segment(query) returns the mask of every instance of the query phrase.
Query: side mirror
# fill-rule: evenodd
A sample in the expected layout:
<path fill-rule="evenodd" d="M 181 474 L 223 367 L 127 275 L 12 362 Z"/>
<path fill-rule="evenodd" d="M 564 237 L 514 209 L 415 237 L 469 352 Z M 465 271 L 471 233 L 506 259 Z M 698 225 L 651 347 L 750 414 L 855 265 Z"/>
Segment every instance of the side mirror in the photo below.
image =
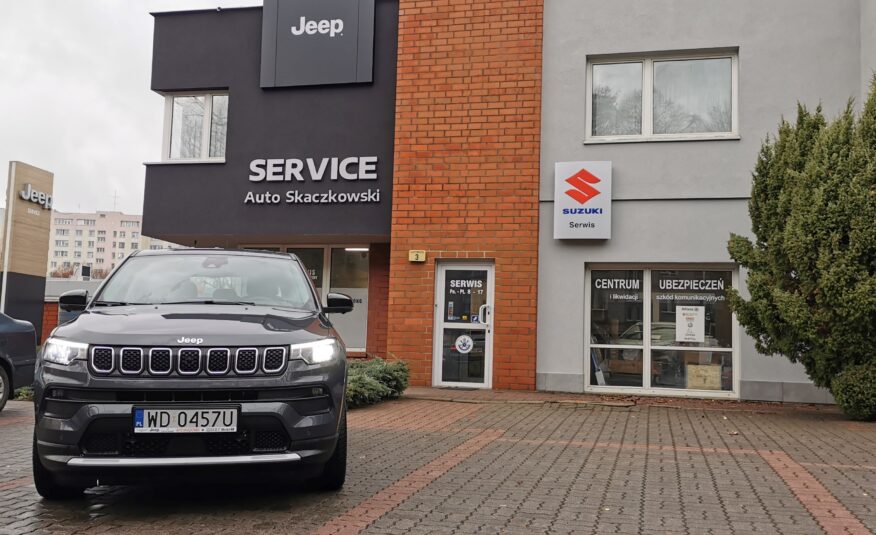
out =
<path fill-rule="evenodd" d="M 352 298 L 350 296 L 340 293 L 329 293 L 327 296 L 327 306 L 323 307 L 323 311 L 326 313 L 338 313 L 343 314 L 352 311 L 354 306 Z"/>
<path fill-rule="evenodd" d="M 88 294 L 87 290 L 72 290 L 62 294 L 59 298 L 59 303 L 61 310 L 69 312 L 80 312 L 86 309 L 88 301 Z"/>

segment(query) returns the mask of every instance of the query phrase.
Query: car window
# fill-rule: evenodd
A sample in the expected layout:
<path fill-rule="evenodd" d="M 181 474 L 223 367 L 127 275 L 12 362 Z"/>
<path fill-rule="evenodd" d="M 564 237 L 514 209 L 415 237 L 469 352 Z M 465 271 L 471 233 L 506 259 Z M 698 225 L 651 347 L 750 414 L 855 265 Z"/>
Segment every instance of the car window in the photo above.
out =
<path fill-rule="evenodd" d="M 316 309 L 310 285 L 300 264 L 290 258 L 255 256 L 187 253 L 176 255 L 136 256 L 129 259 L 112 275 L 95 301 L 119 302 L 139 304 L 155 304 L 210 300 L 215 301 L 249 302 L 259 305 L 281 306 L 312 310 Z"/>

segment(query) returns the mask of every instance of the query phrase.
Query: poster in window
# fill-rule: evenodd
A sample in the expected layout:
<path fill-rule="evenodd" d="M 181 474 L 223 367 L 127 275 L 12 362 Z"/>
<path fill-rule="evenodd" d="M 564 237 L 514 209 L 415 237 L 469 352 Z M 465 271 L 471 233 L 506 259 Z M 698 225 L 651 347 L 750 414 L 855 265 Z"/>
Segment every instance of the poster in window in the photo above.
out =
<path fill-rule="evenodd" d="M 680 305 L 676 307 L 676 342 L 687 342 L 702 343 L 705 339 L 705 306 L 688 306 Z"/>

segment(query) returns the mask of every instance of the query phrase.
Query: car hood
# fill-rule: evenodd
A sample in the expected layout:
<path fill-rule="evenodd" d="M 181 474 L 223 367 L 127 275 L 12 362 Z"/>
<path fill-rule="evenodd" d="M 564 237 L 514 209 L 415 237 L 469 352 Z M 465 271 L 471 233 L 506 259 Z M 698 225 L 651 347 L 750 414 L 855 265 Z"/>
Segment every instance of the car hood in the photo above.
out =
<path fill-rule="evenodd" d="M 336 335 L 330 324 L 314 312 L 301 312 L 265 306 L 206 305 L 140 305 L 89 309 L 73 320 L 58 327 L 53 335 L 57 337 L 92 344 L 147 346 L 248 346 L 301 343 Z"/>

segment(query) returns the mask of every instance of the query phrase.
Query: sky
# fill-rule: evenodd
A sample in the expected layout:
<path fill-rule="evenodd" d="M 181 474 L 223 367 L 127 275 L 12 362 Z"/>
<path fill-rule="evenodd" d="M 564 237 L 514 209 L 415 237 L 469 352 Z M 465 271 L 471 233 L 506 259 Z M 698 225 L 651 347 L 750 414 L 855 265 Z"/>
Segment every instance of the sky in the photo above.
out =
<path fill-rule="evenodd" d="M 5 199 L 9 160 L 22 161 L 54 173 L 54 208 L 61 211 L 119 210 L 131 214 L 142 214 L 145 168 L 142 163 L 159 160 L 163 123 L 163 98 L 150 90 L 153 20 L 149 12 L 260 5 L 262 0 L 0 0 L 0 171 L 3 187 L 0 199 Z"/>

